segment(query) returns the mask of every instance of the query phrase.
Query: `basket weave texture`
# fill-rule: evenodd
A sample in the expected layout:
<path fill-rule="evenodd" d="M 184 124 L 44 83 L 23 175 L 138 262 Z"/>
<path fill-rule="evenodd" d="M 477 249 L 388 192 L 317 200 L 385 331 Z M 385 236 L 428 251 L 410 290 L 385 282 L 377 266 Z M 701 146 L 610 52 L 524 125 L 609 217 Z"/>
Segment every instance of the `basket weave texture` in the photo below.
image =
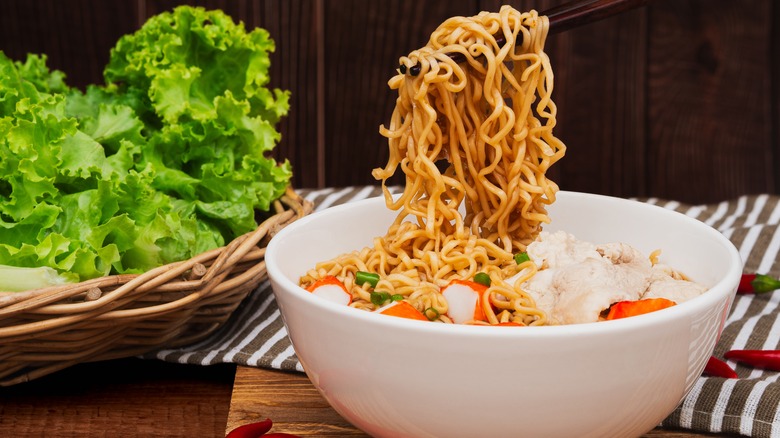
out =
<path fill-rule="evenodd" d="M 313 206 L 289 188 L 284 195 L 273 203 L 272 215 L 263 221 L 256 230 L 238 237 L 225 246 L 199 255 L 185 261 L 168 264 L 141 274 L 108 276 L 76 283 L 17 293 L 0 293 L 0 386 L 8 386 L 32 380 L 79 363 L 134 356 L 162 348 L 173 348 L 197 342 L 207 337 L 225 323 L 244 298 L 266 278 L 264 257 L 266 244 L 279 229 L 311 212 Z"/>

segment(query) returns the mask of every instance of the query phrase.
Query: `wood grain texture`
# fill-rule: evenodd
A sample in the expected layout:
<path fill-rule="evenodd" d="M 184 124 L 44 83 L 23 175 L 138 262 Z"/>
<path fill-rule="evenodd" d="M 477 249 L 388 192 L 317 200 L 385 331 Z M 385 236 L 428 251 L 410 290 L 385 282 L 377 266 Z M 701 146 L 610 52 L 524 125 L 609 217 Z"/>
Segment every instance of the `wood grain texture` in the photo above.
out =
<path fill-rule="evenodd" d="M 135 359 L 120 360 L 78 365 L 58 373 L 27 383 L 0 389 L 0 436 L 7 437 L 171 437 L 175 436 L 198 437 L 223 437 L 228 413 L 235 365 L 222 365 L 210 367 L 182 365 Z"/>
<path fill-rule="evenodd" d="M 367 435 L 351 425 L 334 411 L 304 375 L 271 370 L 238 366 L 236 373 L 227 424 L 226 433 L 241 425 L 260 421 L 270 418 L 273 422 L 272 432 L 282 432 L 295 434 L 304 437 L 367 437 Z M 724 436 L 720 435 L 692 433 L 687 431 L 677 431 L 657 429 L 645 434 L 643 438 L 694 438 Z"/>
<path fill-rule="evenodd" d="M 558 175 L 559 186 L 563 189 L 622 196 L 629 196 L 644 192 L 644 159 L 646 144 L 643 136 L 645 95 L 643 86 L 646 38 L 646 9 L 633 11 L 559 35 L 552 36 L 550 54 L 556 74 L 555 100 L 558 104 L 558 135 L 567 145 L 567 155 L 559 162 Z"/>
<path fill-rule="evenodd" d="M 747 193 L 770 192 L 775 189 L 772 146 L 770 78 L 778 79 L 778 72 L 772 72 L 769 60 L 773 4 L 761 0 L 745 1 L 737 3 L 724 0 L 704 1 L 686 1 L 657 3 L 651 8 L 648 71 L 648 158 L 649 194 L 686 201 L 710 202 Z"/>
<path fill-rule="evenodd" d="M 273 432 L 283 432 L 295 434 L 303 437 L 310 436 L 329 436 L 336 437 L 359 436 L 363 437 L 368 436 L 355 428 L 333 410 L 304 375 L 246 367 L 239 367 L 236 372 L 236 378 L 230 404 L 230 409 L 226 429 L 226 433 L 241 425 L 256 422 L 269 418 L 274 422 Z"/>
<path fill-rule="evenodd" d="M 103 83 L 102 71 L 109 58 L 110 49 L 123 34 L 133 31 L 137 26 L 136 4 L 130 1 L 102 2 L 98 6 L 95 0 L 36 0 L 32 1 L 5 1 L 0 4 L 0 49 L 9 57 L 16 60 L 23 60 L 27 53 L 44 54 L 48 57 L 48 66 L 66 72 L 68 84 L 81 88 L 88 84 Z"/>
<path fill-rule="evenodd" d="M 275 158 L 282 160 L 286 159 L 291 162 L 296 176 L 296 185 L 300 187 L 318 187 L 327 183 L 316 150 L 318 142 L 318 111 L 322 105 L 321 97 L 317 92 L 318 71 L 317 62 L 317 42 L 321 32 L 317 26 L 317 18 L 315 14 L 314 1 L 300 0 L 292 0 L 284 2 L 266 0 L 258 10 L 257 24 L 267 29 L 276 43 L 276 50 L 271 56 L 271 87 L 291 91 L 290 112 L 280 123 L 279 128 L 283 139 L 274 153 Z"/>
<path fill-rule="evenodd" d="M 651 0 L 649 6 L 547 38 L 556 79 L 553 97 L 558 106 L 557 134 L 568 146 L 567 156 L 550 171 L 563 189 L 623 196 L 654 196 L 694 203 L 715 202 L 744 194 L 780 192 L 780 79 L 780 6 L 770 0 L 729 1 L 725 0 Z M 120 35 L 136 30 L 147 17 L 184 3 L 222 9 L 248 27 L 266 27 L 277 46 L 271 57 L 271 86 L 291 91 L 291 111 L 279 126 L 283 137 L 273 156 L 292 162 L 297 188 L 373 184 L 371 169 L 384 165 L 389 151 L 377 128 L 389 120 L 396 95 L 386 86 L 400 56 L 422 46 L 438 24 L 451 15 L 473 15 L 482 10 L 496 10 L 505 2 L 494 0 L 447 2 L 432 0 L 286 0 L 115 0 L 31 0 L 0 2 L 0 50 L 19 60 L 26 52 L 47 53 L 51 66 L 65 71 L 74 86 L 100 82 L 109 50 Z M 564 0 L 515 0 L 507 2 L 517 8 L 542 10 L 561 4 Z"/>
<path fill-rule="evenodd" d="M 389 88 L 386 83 L 395 73 L 400 56 L 426 43 L 431 33 L 442 21 L 451 16 L 469 14 L 476 10 L 476 3 L 472 1 L 447 2 L 378 0 L 379 1 L 343 0 L 324 2 L 325 42 L 325 144 L 327 152 L 325 158 L 326 180 L 328 186 L 340 186 L 377 183 L 371 175 L 372 168 L 385 166 L 388 155 L 387 141 L 379 135 L 379 125 L 388 123 L 398 94 Z"/>
<path fill-rule="evenodd" d="M 774 193 L 780 192 L 780 155 L 780 82 L 780 55 L 780 17 L 780 7 L 774 4 L 771 5 L 772 21 L 769 50 L 770 66 L 770 92 L 772 105 L 770 110 L 772 114 L 770 124 L 773 134 L 770 152 L 772 158 L 767 164 L 771 169 L 768 179 L 772 187 Z"/>

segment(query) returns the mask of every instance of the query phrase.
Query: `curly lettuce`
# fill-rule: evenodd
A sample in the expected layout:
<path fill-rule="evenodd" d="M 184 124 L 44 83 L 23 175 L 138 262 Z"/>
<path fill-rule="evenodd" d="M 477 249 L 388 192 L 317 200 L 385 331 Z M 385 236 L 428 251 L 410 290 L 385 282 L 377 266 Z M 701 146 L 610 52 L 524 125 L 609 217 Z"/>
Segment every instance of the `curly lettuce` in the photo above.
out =
<path fill-rule="evenodd" d="M 45 56 L 29 55 L 24 63 L 11 60 L 0 51 L 0 265 L 52 268 L 72 282 L 111 274 L 138 273 L 224 245 L 228 241 L 257 227 L 257 212 L 267 211 L 289 184 L 292 172 L 289 162 L 278 163 L 268 155 L 281 138 L 275 126 L 289 109 L 289 92 L 268 89 L 269 54 L 275 47 L 266 30 L 257 28 L 250 32 L 221 12 L 185 5 L 149 19 L 139 31 L 119 39 L 104 70 L 105 84 L 88 86 L 85 92 L 66 86 L 64 73 L 47 68 Z"/>

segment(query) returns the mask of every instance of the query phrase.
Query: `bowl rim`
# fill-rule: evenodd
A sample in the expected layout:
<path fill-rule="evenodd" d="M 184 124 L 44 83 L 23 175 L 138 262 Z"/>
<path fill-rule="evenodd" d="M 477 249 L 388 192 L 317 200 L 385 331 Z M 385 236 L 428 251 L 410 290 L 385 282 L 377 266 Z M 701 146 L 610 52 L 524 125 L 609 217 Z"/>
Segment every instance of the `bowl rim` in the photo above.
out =
<path fill-rule="evenodd" d="M 560 199 L 580 197 L 605 199 L 611 202 L 629 202 L 640 208 L 666 215 L 674 215 L 698 228 L 725 248 L 730 258 L 729 268 L 719 281 L 702 294 L 684 302 L 661 311 L 615 320 L 564 325 L 534 326 L 500 329 L 492 326 L 449 324 L 432 324 L 428 322 L 380 315 L 323 300 L 312 300 L 308 292 L 285 275 L 274 256 L 287 237 L 308 224 L 323 217 L 338 215 L 345 211 L 364 208 L 366 204 L 380 203 L 384 206 L 384 196 L 380 195 L 330 207 L 313 213 L 292 223 L 281 230 L 270 240 L 265 254 L 266 270 L 271 281 L 274 295 L 290 294 L 309 303 L 318 310 L 332 314 L 336 317 L 350 319 L 360 324 L 372 324 L 389 330 L 420 331 L 443 335 L 511 338 L 571 336 L 586 336 L 606 331 L 643 329 L 658 324 L 663 324 L 698 313 L 735 294 L 737 284 L 742 273 L 743 263 L 740 255 L 734 244 L 719 231 L 697 219 L 667 208 L 633 199 L 581 192 L 561 191 L 556 194 L 556 203 Z M 286 309 L 280 309 L 283 317 Z"/>

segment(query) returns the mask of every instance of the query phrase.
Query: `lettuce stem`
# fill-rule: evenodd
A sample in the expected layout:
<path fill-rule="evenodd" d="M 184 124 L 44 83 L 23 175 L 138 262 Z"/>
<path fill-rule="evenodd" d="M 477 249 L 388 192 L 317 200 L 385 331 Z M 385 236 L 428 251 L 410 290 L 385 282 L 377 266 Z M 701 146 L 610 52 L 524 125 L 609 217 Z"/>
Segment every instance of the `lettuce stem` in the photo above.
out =
<path fill-rule="evenodd" d="M 57 273 L 57 271 L 49 267 L 20 267 L 0 265 L 0 291 L 13 292 L 18 292 L 67 283 L 67 279 Z"/>

